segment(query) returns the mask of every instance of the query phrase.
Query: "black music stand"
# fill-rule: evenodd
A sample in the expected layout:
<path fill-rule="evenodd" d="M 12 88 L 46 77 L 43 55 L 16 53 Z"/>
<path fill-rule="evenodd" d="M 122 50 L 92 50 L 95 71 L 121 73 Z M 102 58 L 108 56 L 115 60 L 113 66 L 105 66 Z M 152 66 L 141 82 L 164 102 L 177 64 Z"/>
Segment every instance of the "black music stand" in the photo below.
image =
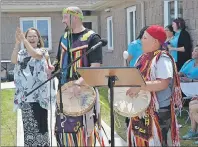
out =
<path fill-rule="evenodd" d="M 137 68 L 129 67 L 97 67 L 99 68 L 93 67 L 85 67 L 81 68 L 78 68 L 77 70 L 78 72 L 82 77 L 88 85 L 95 87 L 101 87 L 108 86 L 110 89 L 110 106 L 111 110 L 110 114 L 111 118 L 111 147 L 113 147 L 115 146 L 114 135 L 114 113 L 113 115 L 114 110 L 113 106 L 114 102 L 114 87 L 139 87 L 146 84 L 139 71 Z"/>

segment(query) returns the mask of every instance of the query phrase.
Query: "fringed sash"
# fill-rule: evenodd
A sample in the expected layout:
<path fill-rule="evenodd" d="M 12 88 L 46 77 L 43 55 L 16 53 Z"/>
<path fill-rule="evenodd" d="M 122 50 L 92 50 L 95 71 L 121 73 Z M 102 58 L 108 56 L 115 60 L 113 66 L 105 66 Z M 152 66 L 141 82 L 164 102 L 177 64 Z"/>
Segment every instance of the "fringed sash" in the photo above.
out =
<path fill-rule="evenodd" d="M 180 145 L 179 140 L 179 131 L 177 123 L 177 121 L 175 113 L 175 106 L 180 108 L 182 107 L 182 103 L 181 98 L 182 98 L 180 86 L 180 81 L 179 79 L 177 70 L 176 65 L 172 57 L 169 53 L 165 51 L 158 50 L 153 52 L 143 54 L 138 60 L 136 64 L 136 66 L 140 71 L 145 81 L 149 81 L 153 80 L 153 76 L 151 72 L 153 65 L 153 64 L 157 64 L 157 62 L 161 56 L 163 54 L 167 55 L 171 60 L 173 64 L 174 77 L 173 78 L 174 81 L 172 94 L 171 101 L 171 135 L 173 146 L 178 146 Z M 131 125 L 129 129 L 132 129 L 134 136 L 138 137 L 139 140 L 135 140 L 137 145 L 141 144 L 148 145 L 148 142 L 150 138 L 154 135 L 152 131 L 153 129 L 152 121 L 148 121 L 151 123 L 149 125 L 145 123 L 147 122 L 145 118 L 140 119 L 139 117 L 134 117 L 136 118 L 131 118 Z M 147 114 L 148 118 L 151 118 L 156 121 L 154 121 L 156 128 L 157 126 L 157 130 L 161 143 L 162 141 L 162 137 L 159 124 L 158 117 L 156 116 L 159 106 L 157 98 L 155 92 L 151 92 L 151 96 L 152 96 L 150 105 L 147 110 Z M 148 127 L 146 133 L 146 127 Z M 138 141 L 140 142 L 142 143 L 138 143 Z M 131 136 L 131 134 L 128 135 Z"/>

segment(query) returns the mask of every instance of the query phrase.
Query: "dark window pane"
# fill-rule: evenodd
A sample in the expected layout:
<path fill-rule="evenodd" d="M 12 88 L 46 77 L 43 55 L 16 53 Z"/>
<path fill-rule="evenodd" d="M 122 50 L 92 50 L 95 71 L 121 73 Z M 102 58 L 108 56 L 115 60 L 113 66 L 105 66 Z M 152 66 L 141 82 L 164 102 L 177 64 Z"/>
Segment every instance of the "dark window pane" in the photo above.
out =
<path fill-rule="evenodd" d="M 134 39 L 134 34 L 133 36 L 134 32 L 134 30 L 133 32 L 134 28 L 134 27 L 133 23 L 134 25 L 133 18 L 133 12 L 130 12 L 130 41 L 131 43 Z"/>
<path fill-rule="evenodd" d="M 182 19 L 183 15 L 183 1 L 178 1 L 178 17 L 181 17 Z"/>
<path fill-rule="evenodd" d="M 112 46 L 112 21 L 110 19 L 109 24 L 109 33 L 110 31 L 109 35 L 111 36 L 109 36 L 110 40 L 109 39 L 111 48 Z"/>
<path fill-rule="evenodd" d="M 92 29 L 92 22 L 83 22 L 83 24 L 85 28 Z"/>
<path fill-rule="evenodd" d="M 169 6 L 168 15 L 169 17 L 168 24 L 171 24 L 172 22 L 175 18 L 175 12 L 174 5 L 174 1 L 172 1 L 167 4 L 169 4 L 168 8 Z"/>

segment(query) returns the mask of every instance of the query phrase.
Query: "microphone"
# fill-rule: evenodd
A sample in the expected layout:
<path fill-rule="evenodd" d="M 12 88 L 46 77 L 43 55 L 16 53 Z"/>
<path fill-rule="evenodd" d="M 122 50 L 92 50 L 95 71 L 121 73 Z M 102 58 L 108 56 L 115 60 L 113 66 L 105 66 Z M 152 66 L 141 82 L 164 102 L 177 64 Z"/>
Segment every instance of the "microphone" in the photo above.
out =
<path fill-rule="evenodd" d="M 94 50 L 99 47 L 104 46 L 108 45 L 107 44 L 107 40 L 105 39 L 101 39 L 98 43 L 93 46 L 92 46 L 90 50 Z"/>

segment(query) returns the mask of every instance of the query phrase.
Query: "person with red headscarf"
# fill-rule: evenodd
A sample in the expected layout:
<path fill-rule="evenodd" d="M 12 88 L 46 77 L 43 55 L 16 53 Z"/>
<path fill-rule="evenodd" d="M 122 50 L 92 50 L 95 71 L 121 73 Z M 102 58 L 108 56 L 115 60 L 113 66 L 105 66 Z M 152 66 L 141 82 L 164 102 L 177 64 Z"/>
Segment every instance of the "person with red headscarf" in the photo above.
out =
<path fill-rule="evenodd" d="M 130 123 L 128 129 L 128 146 L 167 146 L 167 135 L 170 128 L 171 130 L 171 138 L 173 146 L 180 146 L 179 136 L 179 132 L 176 118 L 175 113 L 175 106 L 181 107 L 181 93 L 177 71 L 176 66 L 174 60 L 170 54 L 166 51 L 161 49 L 162 46 L 166 39 L 166 34 L 163 27 L 156 25 L 151 25 L 145 32 L 142 38 L 143 55 L 137 60 L 136 66 L 140 71 L 143 77 L 147 84 L 140 87 L 133 87 L 127 90 L 126 95 L 129 95 L 131 97 L 135 96 L 140 90 L 149 91 L 151 94 L 151 101 L 149 106 L 145 112 L 144 117 L 137 116 L 130 119 Z"/>

